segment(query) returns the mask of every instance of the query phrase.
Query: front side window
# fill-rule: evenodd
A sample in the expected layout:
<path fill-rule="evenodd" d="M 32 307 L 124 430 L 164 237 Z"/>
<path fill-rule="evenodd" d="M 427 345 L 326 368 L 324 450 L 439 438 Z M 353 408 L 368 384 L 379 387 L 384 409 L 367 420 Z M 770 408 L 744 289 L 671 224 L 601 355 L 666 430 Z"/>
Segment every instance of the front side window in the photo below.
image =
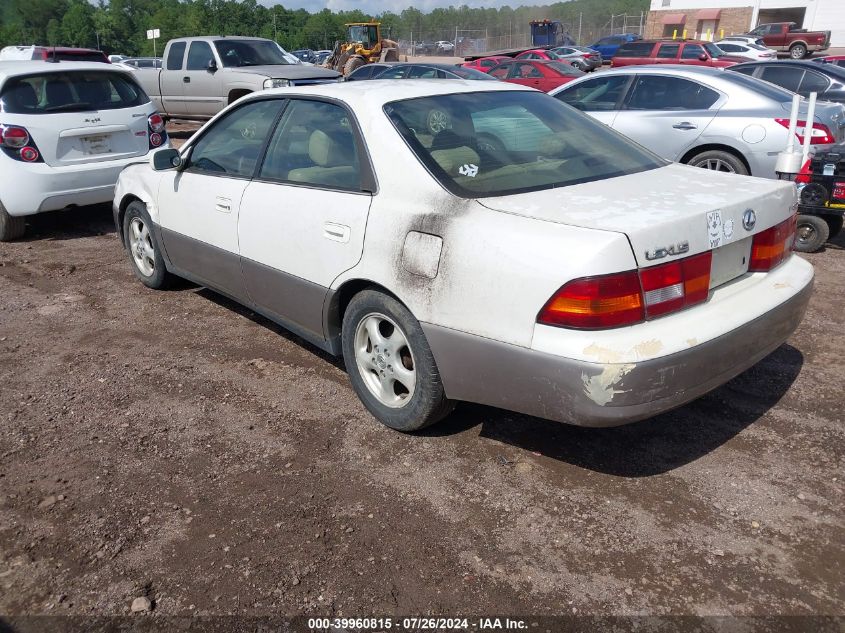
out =
<path fill-rule="evenodd" d="M 293 100 L 290 104 L 271 140 L 259 177 L 263 180 L 267 180 L 344 190 L 361 191 L 361 173 L 358 148 L 349 113 L 339 105 L 317 101 Z"/>
<path fill-rule="evenodd" d="M 239 40 L 226 38 L 213 42 L 224 67 L 240 67 L 270 65 L 287 65 L 291 63 L 284 54 L 280 46 L 275 42 L 267 40 Z"/>
<path fill-rule="evenodd" d="M 444 95 L 412 99 L 387 104 L 384 110 L 411 150 L 445 188 L 459 196 L 470 198 L 504 195 L 563 186 L 640 172 L 667 164 L 659 158 L 598 122 L 541 93 L 519 91 Z M 432 134 L 426 125 L 433 113 L 448 123 Z"/>
<path fill-rule="evenodd" d="M 663 110 L 674 111 L 707 109 L 719 100 L 720 94 L 715 91 L 696 82 L 676 77 L 662 76 L 638 76 L 634 83 L 625 110 Z"/>
<path fill-rule="evenodd" d="M 43 114 L 62 112 L 81 112 L 101 110 L 111 110 L 134 107 L 148 103 L 149 99 L 133 78 L 121 72 L 101 71 L 65 71 L 61 72 L 43 73 L 13 78 L 7 81 L 0 94 L 0 103 L 4 112 L 14 113 Z"/>
<path fill-rule="evenodd" d="M 171 44 L 167 55 L 166 70 L 181 70 L 183 65 L 183 61 L 186 48 L 186 42 L 182 41 L 183 42 L 175 42 Z"/>
<path fill-rule="evenodd" d="M 188 54 L 186 70 L 207 70 L 210 62 L 214 61 L 214 57 L 210 46 L 207 42 L 201 41 L 195 41 L 191 43 Z"/>
<path fill-rule="evenodd" d="M 192 146 L 187 171 L 240 178 L 249 178 L 253 176 L 260 152 L 275 119 L 284 102 L 277 99 L 250 102 L 230 112 L 217 122 Z"/>
<path fill-rule="evenodd" d="M 609 77 L 597 77 L 577 84 L 556 94 L 555 97 L 561 101 L 583 111 L 615 111 L 630 77 L 617 75 Z"/>
<path fill-rule="evenodd" d="M 650 56 L 654 47 L 654 45 L 650 43 L 637 42 L 633 42 L 622 45 L 619 50 L 617 56 L 622 57 L 645 58 Z"/>
<path fill-rule="evenodd" d="M 683 49 L 681 57 L 683 59 L 700 59 L 701 56 L 705 54 L 705 50 L 702 46 L 695 44 L 686 44 Z"/>

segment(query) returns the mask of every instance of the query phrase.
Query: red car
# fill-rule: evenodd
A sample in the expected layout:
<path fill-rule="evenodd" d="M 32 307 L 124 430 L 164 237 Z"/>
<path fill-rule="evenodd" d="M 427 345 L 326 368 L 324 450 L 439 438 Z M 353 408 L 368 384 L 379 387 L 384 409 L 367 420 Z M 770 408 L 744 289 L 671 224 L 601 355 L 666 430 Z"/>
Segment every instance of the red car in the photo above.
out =
<path fill-rule="evenodd" d="M 512 59 L 511 57 L 498 55 L 496 56 L 490 56 L 463 63 L 461 66 L 481 71 L 487 73 L 501 62 Z"/>
<path fill-rule="evenodd" d="M 530 87 L 547 92 L 586 74 L 563 61 L 553 60 L 535 60 L 515 59 L 501 63 L 488 73 L 497 79 Z"/>
<path fill-rule="evenodd" d="M 552 60 L 557 60 L 562 59 L 557 54 L 550 50 L 542 49 L 535 49 L 531 50 L 525 51 L 515 56 L 516 59 Z"/>
<path fill-rule="evenodd" d="M 623 44 L 612 59 L 611 63 L 613 67 L 621 67 L 635 65 L 668 64 L 697 65 L 715 67 L 725 67 L 754 60 L 745 57 L 728 55 L 711 42 L 692 40 L 640 40 Z"/>
<path fill-rule="evenodd" d="M 834 65 L 842 67 L 845 67 L 845 55 L 834 55 L 830 56 L 815 58 L 811 61 L 818 63 L 825 63 Z"/>
<path fill-rule="evenodd" d="M 32 48 L 32 59 L 37 60 L 76 61 L 95 62 L 110 63 L 104 52 L 93 49 L 62 47 L 52 47 L 36 46 Z"/>

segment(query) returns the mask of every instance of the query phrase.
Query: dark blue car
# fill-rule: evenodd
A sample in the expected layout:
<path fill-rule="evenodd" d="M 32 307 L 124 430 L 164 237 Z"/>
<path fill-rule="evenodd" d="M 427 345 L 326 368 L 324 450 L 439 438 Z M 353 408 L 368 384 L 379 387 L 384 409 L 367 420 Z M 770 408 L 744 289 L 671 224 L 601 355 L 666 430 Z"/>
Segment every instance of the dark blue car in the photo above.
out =
<path fill-rule="evenodd" d="M 621 45 L 641 39 L 641 36 L 634 34 L 618 34 L 604 37 L 589 47 L 601 53 L 603 60 L 608 61 L 615 55 Z"/>

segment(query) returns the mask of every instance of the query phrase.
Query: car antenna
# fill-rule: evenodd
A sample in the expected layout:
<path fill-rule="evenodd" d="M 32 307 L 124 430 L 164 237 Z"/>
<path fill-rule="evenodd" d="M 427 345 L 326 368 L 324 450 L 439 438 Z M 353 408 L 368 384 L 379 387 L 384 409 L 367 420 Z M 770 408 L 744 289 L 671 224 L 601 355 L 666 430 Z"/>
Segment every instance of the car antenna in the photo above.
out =
<path fill-rule="evenodd" d="M 58 60 L 56 56 L 56 47 L 54 44 L 52 48 L 52 53 L 50 57 L 49 57 L 47 61 L 51 63 L 58 63 Z"/>

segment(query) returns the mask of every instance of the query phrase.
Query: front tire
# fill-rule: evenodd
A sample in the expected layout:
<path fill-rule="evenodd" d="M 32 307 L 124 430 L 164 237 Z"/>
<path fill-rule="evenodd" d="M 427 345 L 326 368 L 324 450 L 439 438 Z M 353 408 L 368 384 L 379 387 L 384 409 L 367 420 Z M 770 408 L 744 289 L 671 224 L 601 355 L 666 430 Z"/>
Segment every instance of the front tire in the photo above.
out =
<path fill-rule="evenodd" d="M 0 242 L 7 242 L 18 239 L 24 235 L 25 231 L 25 218 L 22 216 L 11 216 L 0 203 Z"/>
<path fill-rule="evenodd" d="M 693 166 L 726 173 L 732 173 L 742 175 L 749 175 L 749 171 L 741 159 L 731 153 L 719 150 L 709 150 L 700 153 L 690 158 L 687 164 Z"/>
<path fill-rule="evenodd" d="M 802 44 L 798 43 L 792 45 L 789 50 L 789 54 L 791 59 L 799 60 L 805 58 L 808 53 L 807 47 Z"/>
<path fill-rule="evenodd" d="M 353 56 L 348 59 L 344 65 L 343 72 L 343 77 L 347 76 L 359 68 L 365 65 L 366 61 L 362 57 L 358 56 Z"/>
<path fill-rule="evenodd" d="M 342 342 L 344 361 L 354 390 L 366 408 L 384 425 L 401 432 L 412 432 L 433 424 L 449 414 L 454 405 L 446 396 L 433 355 L 419 323 L 408 310 L 394 298 L 373 290 L 365 290 L 354 297 L 345 311 L 342 328 Z"/>
<path fill-rule="evenodd" d="M 138 201 L 134 201 L 128 205 L 124 218 L 123 227 L 127 250 L 133 271 L 138 279 L 145 285 L 154 289 L 163 289 L 171 284 L 173 277 L 167 270 L 153 229 L 153 225 L 144 204 Z"/>
<path fill-rule="evenodd" d="M 799 214 L 797 221 L 795 245 L 794 247 L 796 251 L 807 253 L 815 252 L 821 248 L 827 240 L 829 235 L 829 227 L 826 221 L 817 215 Z"/>

